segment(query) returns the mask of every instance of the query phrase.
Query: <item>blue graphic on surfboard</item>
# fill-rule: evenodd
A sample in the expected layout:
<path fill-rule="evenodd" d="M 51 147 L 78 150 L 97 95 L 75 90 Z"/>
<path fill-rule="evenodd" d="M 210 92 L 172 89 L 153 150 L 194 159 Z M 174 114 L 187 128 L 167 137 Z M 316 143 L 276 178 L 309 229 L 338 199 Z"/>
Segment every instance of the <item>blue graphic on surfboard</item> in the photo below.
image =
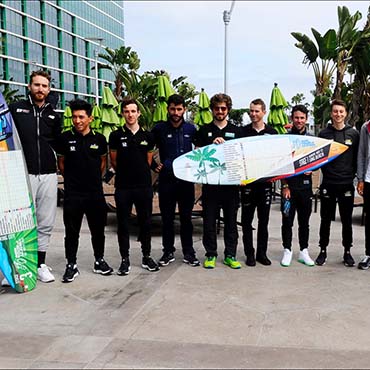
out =
<path fill-rule="evenodd" d="M 0 270 L 13 288 L 18 292 L 26 292 L 35 288 L 37 280 L 37 251 L 38 247 L 35 210 L 25 162 L 17 132 L 12 117 L 2 94 L 0 92 Z"/>
<path fill-rule="evenodd" d="M 173 168 L 175 176 L 180 179 L 196 183 L 206 184 L 237 185 L 247 184 L 257 181 L 272 181 L 298 175 L 308 171 L 316 170 L 347 150 L 347 146 L 330 140 L 309 136 L 287 135 L 270 135 L 256 136 L 230 140 L 222 144 L 213 144 L 196 149 L 175 159 L 173 163 Z"/>

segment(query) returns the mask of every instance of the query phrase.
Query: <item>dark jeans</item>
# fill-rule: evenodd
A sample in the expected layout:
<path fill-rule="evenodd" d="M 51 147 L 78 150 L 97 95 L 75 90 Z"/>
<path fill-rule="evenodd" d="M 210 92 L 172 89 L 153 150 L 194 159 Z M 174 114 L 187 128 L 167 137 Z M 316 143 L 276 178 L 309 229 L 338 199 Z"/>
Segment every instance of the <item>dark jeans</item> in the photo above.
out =
<path fill-rule="evenodd" d="M 297 212 L 298 224 L 298 235 L 300 250 L 308 248 L 309 236 L 309 221 L 312 210 L 312 189 L 290 189 L 290 208 L 288 216 L 282 215 L 282 227 L 281 227 L 283 247 L 290 250 L 292 245 L 292 229 L 294 222 L 295 215 Z"/>
<path fill-rule="evenodd" d="M 237 186 L 203 185 L 202 188 L 203 225 L 203 242 L 206 252 L 206 257 L 217 257 L 217 232 L 216 223 L 221 209 L 223 210 L 224 232 L 224 242 L 225 246 L 224 255 L 235 257 L 236 253 L 238 240 L 237 219 L 237 213 L 239 205 L 239 191 Z"/>
<path fill-rule="evenodd" d="M 365 223 L 365 254 L 370 257 L 370 183 L 366 182 L 364 184 L 364 191 L 363 195 L 364 203 Z"/>
<path fill-rule="evenodd" d="M 342 227 L 342 244 L 345 249 L 348 250 L 353 246 L 352 218 L 354 195 L 354 188 L 353 184 L 346 184 L 342 185 L 332 184 L 322 184 L 320 187 L 320 200 L 321 204 L 320 209 L 320 213 L 321 219 L 319 235 L 319 244 L 320 248 L 325 249 L 329 243 L 331 221 L 335 218 L 336 203 L 338 203 L 339 210 Z"/>
<path fill-rule="evenodd" d="M 241 197 L 242 211 L 241 216 L 243 235 L 244 252 L 246 256 L 254 255 L 253 238 L 253 230 L 252 223 L 254 218 L 255 210 L 257 209 L 258 224 L 257 233 L 257 255 L 261 256 L 265 255 L 267 251 L 268 235 L 268 227 L 271 204 L 272 192 L 272 183 L 257 183 L 241 188 Z"/>
<path fill-rule="evenodd" d="M 105 238 L 104 231 L 106 223 L 107 213 L 107 207 L 103 194 L 82 194 L 80 195 L 66 195 L 64 200 L 63 211 L 63 219 L 65 227 L 65 255 L 69 264 L 76 264 L 80 231 L 83 217 L 85 214 L 91 235 L 91 241 L 94 252 L 95 260 L 104 257 L 104 250 Z"/>
<path fill-rule="evenodd" d="M 176 204 L 178 204 L 179 215 L 180 219 L 180 236 L 182 248 L 184 256 L 195 255 L 195 252 L 193 246 L 193 238 L 192 211 L 194 203 L 194 184 L 192 183 L 179 180 L 166 182 L 165 180 L 159 180 L 159 205 L 161 213 L 162 225 L 162 235 L 163 253 L 172 253 L 176 250 L 174 246 L 175 242 L 174 222 L 175 218 Z"/>
<path fill-rule="evenodd" d="M 129 239 L 129 220 L 133 205 L 135 206 L 139 228 L 139 240 L 141 243 L 141 247 L 143 256 L 149 256 L 151 251 L 151 226 L 152 204 L 153 194 L 152 187 L 142 187 L 144 188 L 124 189 L 116 189 L 115 194 L 117 217 L 117 231 L 120 255 L 123 259 L 129 257 L 130 242 Z"/>

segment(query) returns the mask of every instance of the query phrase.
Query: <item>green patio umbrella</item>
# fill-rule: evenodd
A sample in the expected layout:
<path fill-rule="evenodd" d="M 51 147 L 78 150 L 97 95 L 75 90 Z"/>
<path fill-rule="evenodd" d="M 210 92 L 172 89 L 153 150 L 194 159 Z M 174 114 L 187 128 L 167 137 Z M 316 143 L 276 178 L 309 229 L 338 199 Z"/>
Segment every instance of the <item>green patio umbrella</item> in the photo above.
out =
<path fill-rule="evenodd" d="M 102 127 L 101 122 L 101 110 L 99 106 L 98 105 L 94 105 L 92 112 L 93 120 L 90 125 L 91 129 L 95 130 L 93 131 L 101 132 Z"/>
<path fill-rule="evenodd" d="M 160 75 L 162 76 L 158 76 L 158 82 L 157 95 L 156 104 L 153 116 L 153 122 L 163 121 L 167 121 L 167 101 L 170 96 L 175 93 L 168 79 L 165 75 Z"/>
<path fill-rule="evenodd" d="M 272 127 L 276 129 L 279 134 L 285 134 L 287 131 L 284 126 L 288 124 L 289 122 L 287 114 L 285 113 L 285 109 L 289 106 L 282 94 L 276 83 L 275 82 L 271 95 L 271 99 L 269 108 L 270 110 L 267 121 Z"/>
<path fill-rule="evenodd" d="M 209 123 L 212 122 L 213 118 L 212 114 L 210 110 L 210 101 L 206 93 L 205 93 L 203 87 L 200 94 L 199 95 L 198 107 L 198 111 L 195 115 L 194 119 L 194 123 L 198 126 L 201 126 Z"/>
<path fill-rule="evenodd" d="M 122 114 L 122 106 L 120 103 L 117 109 L 117 113 L 119 117 L 120 121 L 120 126 L 121 126 L 125 125 L 126 121 L 125 123 L 125 119 Z"/>
<path fill-rule="evenodd" d="M 68 104 L 65 109 L 63 115 L 63 123 L 62 132 L 68 131 L 72 129 L 73 127 L 72 116 L 72 112 L 70 107 Z"/>
<path fill-rule="evenodd" d="M 119 105 L 110 88 L 106 86 L 103 88 L 103 92 L 101 108 L 101 133 L 105 136 L 107 140 L 109 140 L 109 136 L 111 132 L 116 130 L 121 124 L 119 117 L 117 113 L 117 109 Z"/>

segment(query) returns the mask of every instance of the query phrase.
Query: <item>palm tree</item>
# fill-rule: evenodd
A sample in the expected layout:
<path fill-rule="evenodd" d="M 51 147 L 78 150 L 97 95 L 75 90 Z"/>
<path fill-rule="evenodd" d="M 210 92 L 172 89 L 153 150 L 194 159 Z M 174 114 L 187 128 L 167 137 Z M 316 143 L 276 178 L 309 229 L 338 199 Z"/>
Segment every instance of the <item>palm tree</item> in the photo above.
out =
<path fill-rule="evenodd" d="M 315 38 L 317 45 L 307 35 L 296 32 L 292 32 L 291 35 L 299 42 L 294 45 L 298 48 L 302 50 L 305 55 L 302 63 L 312 66 L 314 73 L 316 83 L 315 96 L 322 95 L 329 89 L 332 77 L 335 70 L 335 64 L 332 60 L 336 54 L 336 32 L 332 29 L 328 30 L 323 37 L 316 29 L 310 28 Z"/>
<path fill-rule="evenodd" d="M 132 77 L 140 67 L 140 60 L 137 53 L 131 50 L 131 47 L 122 46 L 121 48 L 115 49 L 105 48 L 106 54 L 99 54 L 99 57 L 109 63 L 104 65 L 100 64 L 98 69 L 106 69 L 111 70 L 114 76 L 115 80 L 115 87 L 114 94 L 117 100 L 120 101 L 122 96 L 124 80 L 130 80 Z"/>

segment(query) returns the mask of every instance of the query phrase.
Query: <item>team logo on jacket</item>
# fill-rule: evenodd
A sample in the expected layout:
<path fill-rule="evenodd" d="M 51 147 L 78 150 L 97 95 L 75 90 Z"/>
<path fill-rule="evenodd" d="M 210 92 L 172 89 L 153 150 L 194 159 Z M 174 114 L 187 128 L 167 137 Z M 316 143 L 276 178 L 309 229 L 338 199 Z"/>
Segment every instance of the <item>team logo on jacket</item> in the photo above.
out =
<path fill-rule="evenodd" d="M 212 132 L 208 132 L 208 137 L 212 137 Z"/>
<path fill-rule="evenodd" d="M 352 139 L 346 139 L 345 141 L 345 145 L 352 145 Z"/>
<path fill-rule="evenodd" d="M 17 108 L 16 112 L 19 113 L 28 113 L 26 114 L 30 113 L 30 110 L 26 109 Z"/>
<path fill-rule="evenodd" d="M 74 146 L 70 146 L 70 151 L 72 152 L 76 151 L 76 147 Z"/>
<path fill-rule="evenodd" d="M 168 138 L 172 138 L 172 134 L 168 134 L 167 137 Z"/>
<path fill-rule="evenodd" d="M 91 146 L 90 144 L 90 149 L 96 149 L 94 150 L 99 149 L 99 146 L 96 144 L 92 144 Z"/>
<path fill-rule="evenodd" d="M 149 143 L 145 140 L 144 140 L 140 142 L 140 146 L 141 145 L 147 146 L 148 144 Z"/>
<path fill-rule="evenodd" d="M 235 138 L 235 133 L 230 132 L 226 132 L 225 135 L 225 137 L 234 138 Z"/>
<path fill-rule="evenodd" d="M 53 119 L 55 119 L 55 116 L 53 115 L 49 115 L 48 118 Z"/>

